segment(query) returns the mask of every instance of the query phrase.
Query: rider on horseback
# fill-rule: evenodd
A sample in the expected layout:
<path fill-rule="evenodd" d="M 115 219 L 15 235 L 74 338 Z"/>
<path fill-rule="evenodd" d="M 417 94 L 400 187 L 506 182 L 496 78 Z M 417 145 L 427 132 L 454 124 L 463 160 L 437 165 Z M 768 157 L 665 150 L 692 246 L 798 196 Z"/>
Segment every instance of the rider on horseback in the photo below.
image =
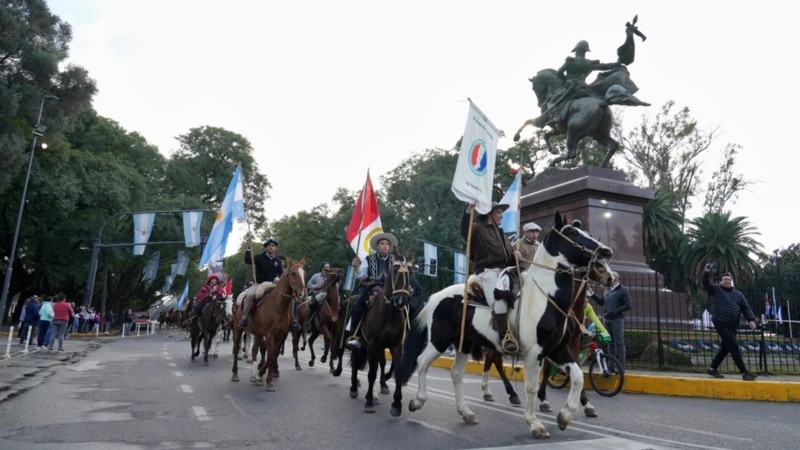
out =
<path fill-rule="evenodd" d="M 493 309 L 498 333 L 502 349 L 506 353 L 516 353 L 518 349 L 514 339 L 506 339 L 508 330 L 508 306 L 506 302 L 496 300 L 494 291 L 500 274 L 503 269 L 515 265 L 515 251 L 500 225 L 503 213 L 510 205 L 493 202 L 489 214 L 479 216 L 478 220 L 470 224 L 470 209 L 462 215 L 460 230 L 463 237 L 467 239 L 470 227 L 472 227 L 470 254 L 475 266 L 475 272 L 480 280 L 487 302 Z"/>
<path fill-rule="evenodd" d="M 256 285 L 265 282 L 271 282 L 277 284 L 284 269 L 284 260 L 283 256 L 277 254 L 278 241 L 273 238 L 268 238 L 264 244 L 265 250 L 253 258 L 251 249 L 247 248 L 245 252 L 244 259 L 245 264 L 250 265 L 255 264 Z M 242 318 L 239 324 L 239 328 L 246 328 L 251 305 L 254 295 L 246 295 L 244 301 L 242 312 Z M 296 323 L 296 314 L 293 314 L 293 319 Z"/>
<path fill-rule="evenodd" d="M 325 278 L 328 273 L 330 273 L 331 269 L 330 263 L 326 261 L 321 264 L 319 272 L 313 275 L 307 284 L 308 291 L 310 299 L 308 304 L 309 312 L 309 316 L 308 325 L 309 327 L 315 315 L 320 301 L 325 298 L 327 292 L 321 291 L 325 286 Z"/>
<path fill-rule="evenodd" d="M 212 298 L 217 297 L 223 298 L 227 296 L 224 289 L 219 283 L 219 278 L 216 274 L 212 274 L 207 277 L 207 282 L 200 289 L 197 295 L 191 313 L 183 325 L 189 325 L 194 319 L 198 315 L 202 312 L 203 307 L 206 303 L 210 302 Z"/>

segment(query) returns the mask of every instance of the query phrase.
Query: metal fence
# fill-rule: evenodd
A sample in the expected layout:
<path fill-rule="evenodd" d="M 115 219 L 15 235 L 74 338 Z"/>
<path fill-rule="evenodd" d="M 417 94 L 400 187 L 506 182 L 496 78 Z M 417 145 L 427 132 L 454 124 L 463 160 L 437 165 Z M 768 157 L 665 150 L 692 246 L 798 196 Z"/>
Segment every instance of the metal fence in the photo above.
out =
<path fill-rule="evenodd" d="M 708 298 L 704 292 L 696 294 L 694 299 L 690 294 L 672 292 L 664 288 L 661 276 L 655 273 L 622 274 L 621 282 L 631 290 L 632 308 L 625 316 L 625 341 L 627 353 L 627 366 L 632 368 L 703 372 L 708 368 L 720 344 L 720 340 L 711 323 L 709 313 L 704 310 Z M 785 320 L 781 322 L 764 318 L 763 326 L 751 331 L 744 322 L 737 333 L 744 362 L 751 372 L 800 375 L 800 342 L 795 338 L 800 328 L 798 322 Z M 760 294 L 742 289 L 757 317 L 761 320 L 765 309 L 764 293 Z M 730 356 L 723 361 L 720 372 L 738 372 Z M 602 317 L 603 307 L 593 304 L 598 316 Z M 789 313 L 796 318 L 795 311 L 785 311 L 783 317 Z"/>

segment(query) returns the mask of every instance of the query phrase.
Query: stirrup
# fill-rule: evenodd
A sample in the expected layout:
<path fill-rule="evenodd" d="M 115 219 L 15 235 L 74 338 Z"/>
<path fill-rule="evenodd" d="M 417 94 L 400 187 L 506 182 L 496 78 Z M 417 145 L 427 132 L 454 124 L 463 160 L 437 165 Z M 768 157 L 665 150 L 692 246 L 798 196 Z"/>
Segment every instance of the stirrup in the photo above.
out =
<path fill-rule="evenodd" d="M 516 338 L 512 334 L 511 330 L 507 330 L 505 335 L 501 341 L 501 347 L 504 353 L 511 354 L 517 353 L 519 349 L 519 344 Z"/>
<path fill-rule="evenodd" d="M 244 318 L 240 320 L 239 324 L 239 328 L 246 328 L 247 326 L 247 318 Z"/>
<path fill-rule="evenodd" d="M 356 336 L 352 336 L 347 340 L 346 345 L 351 350 L 360 348 L 360 342 Z"/>

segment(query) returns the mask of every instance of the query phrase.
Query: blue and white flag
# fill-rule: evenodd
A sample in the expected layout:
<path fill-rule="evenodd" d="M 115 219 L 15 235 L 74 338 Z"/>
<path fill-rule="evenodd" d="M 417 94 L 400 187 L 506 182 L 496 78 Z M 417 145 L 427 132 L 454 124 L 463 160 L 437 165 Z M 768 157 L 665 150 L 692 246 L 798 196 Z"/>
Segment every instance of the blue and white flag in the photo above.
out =
<path fill-rule="evenodd" d="M 203 213 L 202 211 L 185 211 L 183 214 L 183 223 L 185 238 L 185 247 L 192 247 L 200 245 L 201 241 L 201 233 L 200 229 Z"/>
<path fill-rule="evenodd" d="M 140 213 L 138 214 L 133 214 L 134 236 L 134 244 L 142 244 L 133 246 L 133 255 L 143 255 L 145 250 L 145 245 L 148 241 L 152 231 L 155 217 L 155 213 Z"/>
<path fill-rule="evenodd" d="M 454 252 L 454 284 L 465 283 L 466 278 L 465 274 L 466 268 L 466 254 L 461 252 Z"/>
<path fill-rule="evenodd" d="M 223 261 L 227 244 L 228 237 L 232 227 L 233 220 L 243 220 L 245 217 L 243 199 L 243 183 L 241 173 L 241 167 L 239 164 L 236 169 L 227 191 L 204 249 L 199 265 L 201 269 L 205 267 L 210 263 Z"/>
<path fill-rule="evenodd" d="M 188 266 L 189 262 L 189 258 L 188 254 L 184 251 L 177 251 L 177 269 L 175 275 L 185 276 Z"/>
<path fill-rule="evenodd" d="M 168 292 L 171 288 L 173 284 L 174 279 L 174 275 L 167 275 L 169 276 L 165 277 L 164 283 L 161 290 L 162 293 Z"/>
<path fill-rule="evenodd" d="M 513 181 L 499 203 L 509 205 L 509 208 L 504 212 L 500 226 L 506 234 L 512 233 L 516 236 L 519 232 L 520 210 L 520 186 L 521 170 L 516 175 Z"/>
<path fill-rule="evenodd" d="M 185 301 L 188 297 L 189 287 L 189 281 L 187 280 L 184 288 L 178 301 L 177 306 L 178 309 L 182 309 Z"/>
<path fill-rule="evenodd" d="M 438 268 L 438 249 L 436 245 L 428 242 L 424 242 L 424 263 L 423 274 L 434 277 L 437 276 Z"/>
<path fill-rule="evenodd" d="M 488 214 L 491 209 L 495 165 L 498 142 L 501 133 L 492 123 L 477 107 L 470 99 L 468 116 L 464 134 L 462 137 L 460 150 L 451 190 L 459 200 L 475 205 L 475 210 L 481 214 Z"/>
<path fill-rule="evenodd" d="M 145 267 L 143 271 L 143 280 L 149 282 L 153 281 L 156 277 L 158 272 L 158 268 L 160 259 L 160 252 L 157 251 L 153 253 L 152 257 Z"/>

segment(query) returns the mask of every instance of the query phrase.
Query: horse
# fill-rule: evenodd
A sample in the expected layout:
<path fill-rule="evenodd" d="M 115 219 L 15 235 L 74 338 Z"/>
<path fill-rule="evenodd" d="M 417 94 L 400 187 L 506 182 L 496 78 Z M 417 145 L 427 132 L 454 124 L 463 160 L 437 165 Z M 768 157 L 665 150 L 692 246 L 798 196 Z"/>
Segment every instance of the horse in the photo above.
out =
<path fill-rule="evenodd" d="M 558 427 L 563 430 L 569 425 L 577 409 L 579 393 L 583 383 L 580 369 L 567 349 L 565 337 L 576 324 L 567 316 L 573 300 L 573 278 L 576 268 L 586 268 L 597 264 L 607 265 L 606 260 L 613 256 L 612 250 L 569 222 L 556 211 L 553 230 L 548 233 L 529 270 L 521 274 L 521 298 L 509 307 L 509 317 L 519 316 L 519 320 L 511 319 L 510 327 L 519 340 L 519 354 L 524 361 L 526 401 L 525 418 L 534 437 L 548 437 L 549 433 L 535 415 L 534 404 L 539 374 L 539 359 L 549 357 L 562 369 L 569 372 L 573 381 L 566 404 L 557 416 Z M 396 388 L 406 384 L 418 365 L 419 387 L 416 396 L 409 403 L 409 410 L 413 412 L 422 408 L 427 399 L 426 375 L 431 364 L 451 344 L 459 341 L 464 284 L 456 284 L 433 294 L 415 322 L 405 344 L 401 360 L 395 374 Z M 463 376 L 469 354 L 480 356 L 480 346 L 501 351 L 498 333 L 491 327 L 492 313 L 491 308 L 480 308 L 470 305 L 467 309 L 465 334 L 462 351 L 457 352 L 451 371 L 457 410 L 467 424 L 478 424 L 476 416 L 468 407 L 463 394 Z M 393 409 L 391 414 L 399 416 L 401 408 Z M 477 277 L 472 276 L 468 282 L 470 286 Z"/>
<path fill-rule="evenodd" d="M 251 379 L 259 385 L 266 372 L 267 377 L 264 383 L 267 391 L 275 391 L 273 368 L 277 361 L 278 351 L 282 343 L 286 340 L 291 322 L 291 302 L 305 293 L 305 273 L 303 268 L 305 264 L 305 257 L 298 261 L 287 257 L 287 268 L 282 275 L 276 286 L 269 291 L 261 302 L 257 304 L 256 310 L 251 314 L 245 331 L 252 334 L 254 338 L 252 343 L 251 356 L 254 361 L 263 341 L 266 346 L 267 359 L 261 365 L 251 364 Z M 238 381 L 238 354 L 242 337 L 235 319 L 235 326 L 233 336 L 233 364 L 231 381 Z M 259 290 L 260 285 L 252 286 L 247 292 L 256 296 L 255 301 L 259 302 L 263 298 L 255 295 Z"/>
<path fill-rule="evenodd" d="M 350 393 L 351 398 L 358 398 L 358 382 L 357 373 L 369 363 L 365 409 L 365 413 L 374 413 L 377 400 L 373 393 L 373 389 L 379 367 L 385 366 L 385 348 L 389 349 L 393 363 L 400 358 L 403 339 L 406 334 L 409 310 L 411 281 L 410 269 L 413 262 L 413 251 L 409 250 L 403 258 L 395 247 L 393 251 L 394 259 L 382 287 L 372 287 L 367 298 L 372 298 L 375 291 L 379 291 L 372 304 L 367 310 L 360 325 L 355 323 L 363 345 L 359 348 L 351 351 L 351 365 L 352 369 Z M 398 383 L 395 390 L 392 408 L 401 408 L 402 388 Z M 382 375 L 381 389 L 386 381 Z M 384 387 L 388 390 L 388 385 Z"/>
<path fill-rule="evenodd" d="M 561 119 L 545 133 L 544 138 L 550 152 L 559 156 L 550 162 L 550 167 L 568 159 L 574 159 L 577 155 L 577 146 L 584 137 L 590 136 L 597 142 L 608 149 L 605 157 L 600 167 L 606 167 L 620 144 L 609 135 L 613 124 L 613 115 L 609 105 L 650 106 L 650 104 L 641 101 L 633 95 L 639 88 L 630 80 L 628 70 L 624 66 L 601 75 L 596 81 L 587 86 L 588 96 L 567 101 L 560 111 Z M 554 69 L 544 69 L 530 79 L 540 107 L 545 108 L 550 97 L 564 83 Z M 545 114 L 537 118 L 525 121 L 514 136 L 514 141 L 518 143 L 522 131 L 528 126 L 544 127 L 548 118 Z M 549 143 L 553 135 L 567 135 L 566 144 L 567 152 L 563 155 Z"/>
<path fill-rule="evenodd" d="M 233 315 L 233 302 L 230 296 L 224 299 L 224 309 L 222 322 L 218 323 L 218 328 L 214 340 L 214 348 L 211 354 L 212 358 L 217 359 L 219 354 L 218 350 L 221 342 L 225 341 L 226 330 L 230 330 L 230 322 Z"/>
<path fill-rule="evenodd" d="M 191 355 L 191 361 L 196 363 L 196 358 L 200 352 L 200 344 L 203 343 L 204 355 L 204 364 L 208 364 L 209 349 L 220 325 L 225 322 L 226 312 L 226 300 L 213 295 L 211 301 L 202 307 L 201 313 L 196 316 L 189 326 L 192 352 Z"/>
<path fill-rule="evenodd" d="M 339 320 L 340 301 L 339 284 L 343 277 L 342 270 L 335 269 L 325 275 L 323 287 L 319 290 L 326 294 L 317 307 L 317 315 L 310 321 L 309 299 L 305 301 L 298 306 L 298 321 L 302 324 L 309 323 L 311 335 L 308 340 L 308 344 L 311 358 L 307 365 L 314 367 L 316 358 L 313 344 L 321 333 L 327 343 L 323 354 L 325 358 L 329 349 L 335 323 Z M 296 369 L 299 369 L 298 353 L 297 349 L 300 330 L 292 329 L 292 340 Z"/>

